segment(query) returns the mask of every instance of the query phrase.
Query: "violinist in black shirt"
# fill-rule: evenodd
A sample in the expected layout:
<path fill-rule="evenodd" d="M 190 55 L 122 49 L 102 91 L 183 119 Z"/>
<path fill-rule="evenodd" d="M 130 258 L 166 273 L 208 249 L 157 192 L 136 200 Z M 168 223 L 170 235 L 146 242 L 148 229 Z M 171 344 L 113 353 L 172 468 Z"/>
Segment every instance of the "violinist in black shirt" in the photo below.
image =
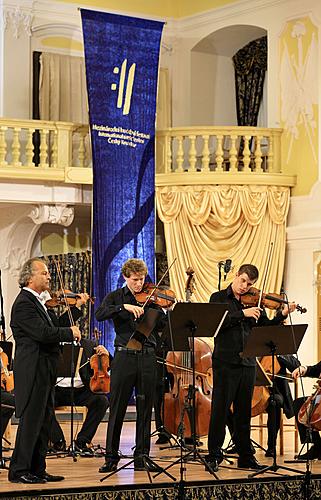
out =
<path fill-rule="evenodd" d="M 122 273 L 127 285 L 108 294 L 103 300 L 95 314 L 98 321 L 112 319 L 116 333 L 115 342 L 115 354 L 111 366 L 110 412 L 106 442 L 106 451 L 105 464 L 98 470 L 103 473 L 116 470 L 119 459 L 118 452 L 122 427 L 128 402 L 135 387 L 137 395 L 136 402 L 137 417 L 136 426 L 136 446 L 134 454 L 134 470 L 145 470 L 147 463 L 149 470 L 159 470 L 153 468 L 153 463 L 144 462 L 142 456 L 149 456 L 150 444 L 151 418 L 156 378 L 156 358 L 155 351 L 156 341 L 153 333 L 146 339 L 141 350 L 130 349 L 126 346 L 135 331 L 140 318 L 149 307 L 158 307 L 149 304 L 144 308 L 137 303 L 134 295 L 142 291 L 147 273 L 147 265 L 141 259 L 128 259 L 122 267 Z M 159 312 L 160 320 L 157 324 L 158 330 L 164 314 L 160 308 Z"/>
<path fill-rule="evenodd" d="M 223 459 L 222 448 L 225 436 L 225 429 L 229 410 L 233 403 L 236 448 L 239 455 L 238 467 L 244 468 L 259 469 L 263 467 L 254 458 L 250 440 L 251 401 L 255 379 L 256 365 L 256 358 L 242 358 L 240 354 L 244 348 L 245 342 L 253 326 L 265 326 L 282 323 L 288 313 L 288 305 L 279 311 L 272 320 L 268 319 L 263 309 L 256 307 L 244 308 L 241 302 L 241 298 L 258 279 L 258 270 L 253 264 L 243 264 L 238 271 L 231 285 L 226 289 L 212 294 L 210 302 L 227 304 L 228 313 L 216 338 L 213 355 L 213 371 L 214 385 L 212 397 L 212 405 L 208 439 L 208 449 L 209 453 L 206 459 L 214 473 Z M 292 302 L 289 306 L 291 312 L 297 306 Z"/>

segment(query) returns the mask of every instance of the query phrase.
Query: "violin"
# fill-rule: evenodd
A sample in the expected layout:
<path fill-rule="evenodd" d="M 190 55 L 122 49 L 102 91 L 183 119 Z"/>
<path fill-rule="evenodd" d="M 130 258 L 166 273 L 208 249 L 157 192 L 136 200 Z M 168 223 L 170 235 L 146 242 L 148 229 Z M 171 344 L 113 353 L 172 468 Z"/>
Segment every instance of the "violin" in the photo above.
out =
<path fill-rule="evenodd" d="M 284 299 L 281 295 L 274 293 L 261 293 L 261 291 L 254 287 L 251 287 L 245 294 L 241 295 L 241 303 L 246 307 L 255 307 L 259 305 L 259 301 L 263 307 L 274 310 L 279 309 L 283 304 L 287 304 L 287 300 Z M 307 309 L 299 305 L 296 305 L 296 309 L 302 314 L 307 312 Z"/>
<path fill-rule="evenodd" d="M 56 292 L 49 292 L 51 296 L 51 298 L 45 302 L 46 307 L 48 308 L 52 308 L 63 305 L 75 306 L 77 302 L 77 301 L 80 297 L 80 294 L 75 293 L 69 290 L 59 290 Z M 89 301 L 93 304 L 94 302 L 94 297 L 89 297 Z"/>
<path fill-rule="evenodd" d="M 90 379 L 90 384 L 89 382 L 90 390 L 94 393 L 110 393 L 110 374 L 107 372 L 110 368 L 110 363 L 109 354 L 104 353 L 102 354 L 95 354 L 91 356 L 90 361 L 90 366 L 94 373 Z M 96 339 L 96 348 L 98 345 L 98 341 L 101 334 L 98 331 L 96 327 L 94 330 L 94 335 Z"/>
<path fill-rule="evenodd" d="M 135 293 L 135 297 L 136 301 L 140 304 L 145 305 L 149 303 L 155 304 L 165 309 L 171 307 L 176 300 L 175 294 L 172 290 L 166 289 L 160 289 L 157 285 L 150 283 L 145 283 L 141 292 Z"/>
<path fill-rule="evenodd" d="M 13 373 L 8 371 L 8 366 L 9 362 L 7 354 L 4 352 L 2 348 L 0 348 L 0 353 L 1 375 L 1 387 L 4 391 L 9 392 L 11 392 L 14 388 L 14 382 Z"/>

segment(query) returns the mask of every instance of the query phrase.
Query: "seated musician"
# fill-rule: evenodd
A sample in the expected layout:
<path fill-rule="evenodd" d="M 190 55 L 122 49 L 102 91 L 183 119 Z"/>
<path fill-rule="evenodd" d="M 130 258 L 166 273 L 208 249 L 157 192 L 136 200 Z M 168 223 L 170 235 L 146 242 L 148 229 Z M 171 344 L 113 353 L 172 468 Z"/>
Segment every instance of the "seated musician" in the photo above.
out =
<path fill-rule="evenodd" d="M 11 418 L 15 410 L 15 401 L 14 394 L 6 391 L 2 389 L 1 396 L 1 438 L 3 438 L 4 433 Z M 6 443 L 10 445 L 12 443 Z"/>
<path fill-rule="evenodd" d="M 109 353 L 103 345 L 97 345 L 91 340 L 82 338 L 80 344 L 83 348 L 81 363 L 82 368 L 80 368 L 79 373 L 74 379 L 74 402 L 75 406 L 86 406 L 88 411 L 84 422 L 78 434 L 74 445 L 76 452 L 83 456 L 93 456 L 93 449 L 88 446 L 91 442 L 96 432 L 98 427 L 106 413 L 109 405 L 107 394 L 103 394 L 93 393 L 90 389 L 89 385 L 92 372 L 88 360 L 95 354 L 101 355 Z M 59 381 L 55 389 L 55 408 L 71 404 L 71 378 L 66 377 Z M 62 430 L 55 415 L 52 424 L 49 439 L 51 443 L 51 449 L 55 451 L 63 451 L 66 447 L 66 441 Z"/>
<path fill-rule="evenodd" d="M 301 444 L 312 442 L 311 448 L 305 453 L 299 455 L 299 458 L 305 460 L 321 460 L 321 438 L 319 432 L 316 430 L 310 430 L 304 425 L 298 421 L 298 417 L 299 411 L 305 401 L 308 397 L 299 397 L 294 402 L 294 407 L 295 415 L 297 420 L 298 430 L 300 438 Z M 321 361 L 316 364 L 309 366 L 305 366 L 303 365 L 297 368 L 292 372 L 292 377 L 297 380 L 300 376 L 304 377 L 319 378 L 321 373 Z"/>
<path fill-rule="evenodd" d="M 291 372 L 301 364 L 296 357 L 292 355 L 279 355 L 277 358 L 280 365 L 280 370 L 275 379 L 275 433 L 273 429 L 273 410 L 274 406 L 271 403 L 271 398 L 269 398 L 266 410 L 268 416 L 267 419 L 267 432 L 268 430 L 267 449 L 265 455 L 267 457 L 273 457 L 273 453 L 276 443 L 281 421 L 281 410 L 282 408 L 287 418 L 292 418 L 294 415 L 294 411 L 292 394 L 290 388 L 289 383 L 286 379 L 286 372 L 287 370 Z M 233 438 L 234 436 L 235 430 L 233 415 L 230 415 L 227 422 L 233 443 L 226 451 L 230 454 L 236 453 L 236 449 Z M 255 452 L 254 448 L 251 449 Z"/>

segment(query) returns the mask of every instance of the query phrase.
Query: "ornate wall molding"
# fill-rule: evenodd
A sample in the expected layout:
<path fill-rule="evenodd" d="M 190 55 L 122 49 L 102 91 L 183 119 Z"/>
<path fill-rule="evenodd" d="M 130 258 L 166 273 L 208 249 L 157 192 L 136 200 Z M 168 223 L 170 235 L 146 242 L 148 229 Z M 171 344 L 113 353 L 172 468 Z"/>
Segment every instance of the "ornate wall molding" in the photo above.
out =
<path fill-rule="evenodd" d="M 7 7 L 3 9 L 3 21 L 4 31 L 10 27 L 14 38 L 17 39 L 24 33 L 28 36 L 31 36 L 31 28 L 33 17 L 29 12 L 23 11 L 19 5 L 14 8 L 9 8 Z"/>
<path fill-rule="evenodd" d="M 64 204 L 62 205 L 35 205 L 28 215 L 36 225 L 48 223 L 62 225 L 66 227 L 70 225 L 73 221 L 74 217 L 74 208 Z"/>

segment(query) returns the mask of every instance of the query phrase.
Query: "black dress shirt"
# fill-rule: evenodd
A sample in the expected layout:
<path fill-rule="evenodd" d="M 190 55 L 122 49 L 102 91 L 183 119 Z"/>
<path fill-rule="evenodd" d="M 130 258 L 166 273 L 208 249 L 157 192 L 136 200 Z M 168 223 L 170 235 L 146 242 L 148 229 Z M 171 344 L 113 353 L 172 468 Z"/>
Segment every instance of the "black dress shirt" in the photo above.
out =
<path fill-rule="evenodd" d="M 116 335 L 114 343 L 115 347 L 120 346 L 126 346 L 129 340 L 135 331 L 140 319 L 135 321 L 134 315 L 126 310 L 123 306 L 123 304 L 131 304 L 137 306 L 139 306 L 134 296 L 126 285 L 106 295 L 101 304 L 95 312 L 95 316 L 98 321 L 109 320 L 113 320 Z M 144 344 L 146 346 L 156 346 L 156 341 L 153 332 L 148 338 Z M 164 314 L 159 308 L 160 314 L 160 320 L 157 324 L 158 331 L 161 327 L 160 323 L 164 320 Z M 145 306 L 145 310 L 150 307 L 154 308 L 156 307 L 153 304 Z"/>
<path fill-rule="evenodd" d="M 272 320 L 268 319 L 264 310 L 263 310 L 257 323 L 254 318 L 249 318 L 245 317 L 243 311 L 244 307 L 240 301 L 234 296 L 231 284 L 228 288 L 212 294 L 210 298 L 210 302 L 217 303 L 226 303 L 228 311 L 221 328 L 215 339 L 213 358 L 233 364 L 239 364 L 249 366 L 256 366 L 256 358 L 242 358 L 239 353 L 243 352 L 246 340 L 251 331 L 252 327 L 257 326 L 271 326 L 274 324 L 280 324 L 285 318 L 282 314 L 282 312 L 278 312 Z"/>

